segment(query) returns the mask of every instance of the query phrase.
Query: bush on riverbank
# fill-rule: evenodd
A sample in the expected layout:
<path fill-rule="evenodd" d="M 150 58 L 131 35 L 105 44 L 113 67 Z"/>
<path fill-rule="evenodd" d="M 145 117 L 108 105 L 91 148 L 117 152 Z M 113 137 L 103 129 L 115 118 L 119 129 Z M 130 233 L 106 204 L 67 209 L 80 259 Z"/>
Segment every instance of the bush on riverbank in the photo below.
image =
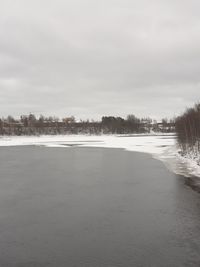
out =
<path fill-rule="evenodd" d="M 176 120 L 175 127 L 177 135 L 177 140 L 181 150 L 181 155 L 194 159 L 200 166 L 200 104 L 196 104 L 194 107 L 186 110 L 183 115 L 179 116 Z"/>

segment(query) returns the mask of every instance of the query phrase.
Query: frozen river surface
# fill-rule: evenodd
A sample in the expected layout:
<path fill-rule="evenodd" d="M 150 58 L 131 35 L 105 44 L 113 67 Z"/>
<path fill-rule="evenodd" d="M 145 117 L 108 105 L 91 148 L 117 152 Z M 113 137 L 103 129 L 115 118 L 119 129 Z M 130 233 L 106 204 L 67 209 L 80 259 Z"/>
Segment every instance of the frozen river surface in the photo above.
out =
<path fill-rule="evenodd" d="M 162 162 L 154 159 L 148 154 L 127 151 L 115 148 L 82 148 L 78 147 L 56 148 L 33 146 L 0 147 L 0 267 L 7 267 L 109 267 L 166 267 L 200 266 L 200 195 L 185 184 L 185 178 L 174 174 L 168 170 Z"/>

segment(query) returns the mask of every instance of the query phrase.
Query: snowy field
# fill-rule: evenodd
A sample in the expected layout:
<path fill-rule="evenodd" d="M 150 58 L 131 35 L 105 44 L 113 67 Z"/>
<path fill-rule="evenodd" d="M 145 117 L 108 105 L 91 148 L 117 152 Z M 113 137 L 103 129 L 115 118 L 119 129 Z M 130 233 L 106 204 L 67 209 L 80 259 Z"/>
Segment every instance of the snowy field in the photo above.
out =
<path fill-rule="evenodd" d="M 0 146 L 23 146 L 32 145 L 49 147 L 53 148 L 57 147 L 62 148 L 77 146 L 88 147 L 115 148 L 121 148 L 130 151 L 149 153 L 155 158 L 162 161 L 168 168 L 177 174 L 180 174 L 189 177 L 197 176 L 200 177 L 200 168 L 194 161 L 181 157 L 178 153 L 178 149 L 176 145 L 176 141 L 175 136 L 171 134 L 170 135 L 164 134 L 166 135 L 103 135 L 97 136 L 85 135 L 43 136 L 36 137 L 34 136 L 26 137 L 28 136 L 18 137 L 4 137 L 4 136 L 0 138 Z"/>

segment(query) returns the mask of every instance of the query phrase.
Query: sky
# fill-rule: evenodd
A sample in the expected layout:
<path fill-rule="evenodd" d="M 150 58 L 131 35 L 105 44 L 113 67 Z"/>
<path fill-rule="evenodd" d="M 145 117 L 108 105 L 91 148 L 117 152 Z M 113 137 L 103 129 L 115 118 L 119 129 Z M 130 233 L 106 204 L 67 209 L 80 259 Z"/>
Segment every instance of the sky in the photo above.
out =
<path fill-rule="evenodd" d="M 187 107 L 191 106 L 200 100 L 200 0 L 194 0 L 70 0 L 0 0 L 0 116 L 6 116 L 10 114 L 16 117 L 22 114 L 32 113 L 64 117 L 73 115 L 78 119 L 99 119 L 104 115 L 112 115 L 124 117 L 128 114 L 134 114 L 139 117 L 149 116 L 156 119 L 160 119 L 166 117 L 170 118 L 180 114 Z"/>

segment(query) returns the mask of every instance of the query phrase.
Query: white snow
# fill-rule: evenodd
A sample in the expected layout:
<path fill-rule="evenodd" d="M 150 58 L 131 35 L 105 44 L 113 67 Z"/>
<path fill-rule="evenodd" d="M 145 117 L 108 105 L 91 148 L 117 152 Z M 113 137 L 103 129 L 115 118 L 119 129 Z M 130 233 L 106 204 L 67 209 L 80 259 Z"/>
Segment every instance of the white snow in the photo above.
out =
<path fill-rule="evenodd" d="M 11 137 L 0 137 L 0 146 L 25 146 L 29 145 L 44 146 L 54 148 L 56 147 L 63 148 L 74 146 L 92 147 L 113 148 L 121 148 L 130 151 L 142 152 L 151 154 L 155 158 L 160 160 L 171 170 L 177 174 L 180 174 L 188 177 L 195 176 L 200 177 L 200 167 L 192 160 L 184 158 L 179 155 L 175 137 L 174 135 L 156 135 L 101 135 L 97 136 L 85 135 L 67 135 L 59 136 L 61 135 L 51 136 L 34 136 L 26 137 L 28 136 L 18 137 L 15 136 Z"/>

